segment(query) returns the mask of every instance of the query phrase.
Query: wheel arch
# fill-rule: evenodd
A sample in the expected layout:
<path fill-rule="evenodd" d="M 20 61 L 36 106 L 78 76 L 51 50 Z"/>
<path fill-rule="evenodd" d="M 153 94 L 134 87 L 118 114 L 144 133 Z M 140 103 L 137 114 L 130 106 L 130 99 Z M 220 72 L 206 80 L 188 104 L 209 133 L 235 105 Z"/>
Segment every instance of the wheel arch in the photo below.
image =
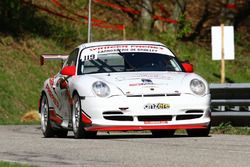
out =
<path fill-rule="evenodd" d="M 46 95 L 45 91 L 43 89 L 40 94 L 38 105 L 38 110 L 40 114 L 41 112 L 41 106 L 42 96 L 45 94 Z"/>
<path fill-rule="evenodd" d="M 73 102 L 74 95 L 77 95 L 75 94 L 79 95 L 78 91 L 75 89 L 74 89 L 71 94 L 71 111 L 70 111 L 72 115 Z"/>
<path fill-rule="evenodd" d="M 49 107 L 53 107 L 53 106 L 52 102 L 50 98 L 45 90 L 42 90 L 40 94 L 39 103 L 39 113 L 41 113 L 41 104 L 42 96 L 45 95 L 48 101 L 48 103 Z"/>
<path fill-rule="evenodd" d="M 79 95 L 78 91 L 75 89 L 72 91 L 72 99 L 74 95 L 77 94 Z"/>

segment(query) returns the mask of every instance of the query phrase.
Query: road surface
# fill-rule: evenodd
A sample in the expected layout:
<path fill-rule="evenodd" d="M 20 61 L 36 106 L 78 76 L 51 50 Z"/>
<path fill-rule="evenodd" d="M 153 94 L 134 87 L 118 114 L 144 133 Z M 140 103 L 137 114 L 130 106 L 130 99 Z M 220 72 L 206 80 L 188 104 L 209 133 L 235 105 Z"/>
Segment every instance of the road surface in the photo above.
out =
<path fill-rule="evenodd" d="M 0 126 L 0 160 L 17 162 L 47 167 L 47 166 L 60 167 L 108 167 L 115 166 L 158 167 L 165 167 L 169 166 L 174 167 L 192 167 L 196 166 L 209 167 L 236 167 L 234 166 L 246 167 L 250 167 L 250 136 L 220 135 L 212 135 L 209 137 L 188 137 L 184 135 L 177 135 L 171 138 L 153 138 L 150 133 L 135 132 L 131 133 L 99 133 L 97 139 L 74 139 L 71 132 L 67 138 L 43 138 L 41 131 L 39 126 L 29 126 L 23 125 L 21 126 Z"/>

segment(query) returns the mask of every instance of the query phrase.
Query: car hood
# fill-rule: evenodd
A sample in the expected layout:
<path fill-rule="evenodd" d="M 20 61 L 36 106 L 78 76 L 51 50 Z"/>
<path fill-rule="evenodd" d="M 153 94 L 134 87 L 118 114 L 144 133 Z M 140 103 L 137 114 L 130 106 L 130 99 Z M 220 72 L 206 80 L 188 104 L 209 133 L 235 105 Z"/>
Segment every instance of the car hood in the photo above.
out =
<path fill-rule="evenodd" d="M 116 87 L 121 90 L 124 94 L 129 95 L 156 94 L 176 94 L 181 93 L 183 80 L 187 74 L 188 73 L 178 72 L 136 72 L 138 73 L 130 72 L 123 72 L 125 73 L 96 74 L 92 74 L 91 77 L 93 77 L 97 79 L 105 82 L 109 85 L 111 86 L 111 85 Z"/>

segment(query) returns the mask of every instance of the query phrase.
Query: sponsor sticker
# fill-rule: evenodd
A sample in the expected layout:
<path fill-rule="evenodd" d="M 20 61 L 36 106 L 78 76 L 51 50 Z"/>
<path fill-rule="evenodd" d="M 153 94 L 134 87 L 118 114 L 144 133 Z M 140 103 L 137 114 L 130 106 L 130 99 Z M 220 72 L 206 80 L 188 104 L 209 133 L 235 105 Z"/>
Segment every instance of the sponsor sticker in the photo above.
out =
<path fill-rule="evenodd" d="M 47 91 L 48 94 L 57 108 L 59 108 L 59 102 L 58 101 L 53 94 L 48 84 L 46 84 L 46 87 L 45 87 Z"/>
<path fill-rule="evenodd" d="M 147 110 L 160 110 L 169 109 L 170 107 L 170 105 L 166 103 L 149 103 L 145 105 L 144 104 L 144 109 Z"/>
<path fill-rule="evenodd" d="M 118 53 L 123 52 L 121 53 L 136 52 L 141 52 L 156 53 L 174 56 L 172 52 L 170 50 L 163 46 L 142 44 L 143 45 L 133 45 L 135 44 L 127 45 L 121 45 L 117 44 L 119 45 L 107 45 L 99 46 L 83 49 L 82 53 L 81 54 L 81 58 L 79 58 L 83 61 L 87 61 L 97 59 L 97 55 L 102 54 L 109 54 Z"/>
<path fill-rule="evenodd" d="M 133 83 L 129 84 L 129 86 L 140 86 L 144 84 L 142 83 Z"/>
<path fill-rule="evenodd" d="M 50 86 L 53 87 L 54 83 L 54 78 L 50 78 L 49 81 Z"/>
<path fill-rule="evenodd" d="M 143 83 L 143 85 L 153 85 L 153 84 L 152 80 L 148 79 L 141 79 Z"/>
<path fill-rule="evenodd" d="M 144 124 L 167 124 L 169 122 L 167 121 L 144 121 Z"/>
<path fill-rule="evenodd" d="M 153 80 L 147 79 L 141 79 L 142 83 L 132 83 L 128 85 L 131 86 L 136 86 L 149 85 L 153 85 L 155 84 L 151 81 Z"/>

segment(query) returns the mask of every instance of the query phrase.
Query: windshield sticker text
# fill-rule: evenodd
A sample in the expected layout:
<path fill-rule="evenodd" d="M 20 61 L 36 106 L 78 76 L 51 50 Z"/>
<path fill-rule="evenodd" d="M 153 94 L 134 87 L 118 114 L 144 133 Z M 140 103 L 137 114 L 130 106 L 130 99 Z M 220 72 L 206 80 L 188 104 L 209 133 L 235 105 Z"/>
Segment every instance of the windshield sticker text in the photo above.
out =
<path fill-rule="evenodd" d="M 87 53 L 86 52 L 90 53 L 90 55 L 93 54 L 95 55 L 98 54 L 118 53 L 135 52 L 141 52 L 156 53 L 160 53 L 170 55 L 174 55 L 166 48 L 161 46 L 151 45 L 107 45 L 105 46 L 101 46 L 89 48 L 83 51 L 83 55 L 84 53 L 82 60 L 86 61 L 87 60 L 93 60 L 93 57 L 87 57 L 90 56 L 85 54 Z M 98 59 L 95 57 L 94 59 L 96 59 Z M 86 56 L 86 60 L 85 58 Z"/>
<path fill-rule="evenodd" d="M 88 55 L 84 55 L 82 60 L 84 61 L 95 60 L 96 59 L 96 55 L 95 54 L 92 54 Z"/>

